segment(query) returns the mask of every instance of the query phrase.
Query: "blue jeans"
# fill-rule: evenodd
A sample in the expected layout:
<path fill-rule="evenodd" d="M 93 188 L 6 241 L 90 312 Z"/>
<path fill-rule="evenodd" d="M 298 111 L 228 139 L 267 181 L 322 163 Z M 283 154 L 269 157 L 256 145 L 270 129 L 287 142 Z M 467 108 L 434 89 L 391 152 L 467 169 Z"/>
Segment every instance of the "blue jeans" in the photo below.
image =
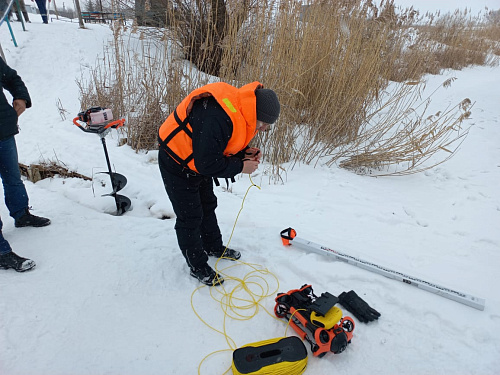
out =
<path fill-rule="evenodd" d="M 46 5 L 46 0 L 35 0 L 38 8 L 40 12 L 41 18 L 42 16 L 43 23 L 47 24 L 48 22 L 47 12 Z"/>
<path fill-rule="evenodd" d="M 29 203 L 28 196 L 24 184 L 22 180 L 18 163 L 18 158 L 17 149 L 14 136 L 8 138 L 0 141 L 0 176 L 2 180 L 4 191 L 5 202 L 11 217 L 16 219 L 22 216 L 28 207 Z M 0 255 L 11 251 L 10 246 L 1 233 L 1 230 L 3 225 L 0 218 Z"/>
<path fill-rule="evenodd" d="M 1 219 L 0 220 L 0 255 L 3 255 L 11 252 L 12 250 L 8 241 L 4 238 L 1 230 L 3 226 Z"/>

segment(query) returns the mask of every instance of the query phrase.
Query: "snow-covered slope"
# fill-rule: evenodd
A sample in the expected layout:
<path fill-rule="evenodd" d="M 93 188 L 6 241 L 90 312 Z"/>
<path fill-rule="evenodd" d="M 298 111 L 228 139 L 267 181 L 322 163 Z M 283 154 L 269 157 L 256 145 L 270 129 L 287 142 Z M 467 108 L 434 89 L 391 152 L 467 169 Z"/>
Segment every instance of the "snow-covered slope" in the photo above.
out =
<path fill-rule="evenodd" d="M 475 103 L 469 124 L 473 127 L 457 155 L 448 162 L 424 173 L 396 178 L 373 178 L 359 176 L 338 168 L 300 166 L 288 171 L 285 185 L 269 185 L 264 163 L 252 179 L 262 189 L 250 188 L 231 240 L 231 246 L 243 252 L 242 260 L 268 269 L 279 281 L 279 287 L 271 275 L 266 276 L 271 296 L 263 299 L 254 317 L 241 321 L 227 319 L 226 330 L 237 346 L 282 336 L 287 325 L 263 311 L 273 312 L 275 291 L 285 292 L 310 282 L 317 294 L 327 291 L 335 295 L 353 289 L 383 315 L 376 323 L 357 324 L 352 343 L 344 353 L 319 359 L 309 355 L 307 374 L 498 374 L 500 366 L 500 295 L 498 291 L 500 258 L 500 117 L 498 68 L 476 67 L 428 78 L 428 86 L 434 88 L 452 75 L 458 78 L 452 87 L 434 96 L 434 105 L 445 107 L 468 97 Z M 177 244 L 173 219 L 159 219 L 173 214 L 159 174 L 155 152 L 136 153 L 127 146 L 118 147 L 115 134 L 108 135 L 107 143 L 113 167 L 129 179 L 122 193 L 130 198 L 135 209 L 118 218 L 103 212 L 113 210 L 113 199 L 99 196 L 110 191 L 98 183 L 76 179 L 51 178 L 34 183 L 25 181 L 34 214 L 50 217 L 52 224 L 44 228 L 15 228 L 4 204 L 0 205 L 4 235 L 18 254 L 35 259 L 38 268 L 26 274 L 0 270 L 0 375 L 96 375 L 195 374 L 202 359 L 213 351 L 229 349 L 225 336 L 210 329 L 196 317 L 195 310 L 212 328 L 223 329 L 224 309 L 190 276 Z M 8 62 L 22 76 L 32 96 L 33 106 L 20 117 L 21 132 L 17 137 L 20 162 L 26 164 L 57 160 L 76 172 L 106 181 L 104 156 L 99 137 L 79 131 L 70 121 L 80 109 L 76 78 L 86 74 L 112 33 L 106 25 L 90 25 L 82 31 L 76 23 L 56 21 L 44 26 L 34 15 L 25 33 L 18 22 L 12 23 L 19 47 L 14 47 L 5 24 L 0 29 L 0 40 Z M 404 284 L 322 256 L 282 246 L 278 233 L 291 225 L 304 238 L 396 270 L 487 299 L 482 312 Z M 229 237 L 251 180 L 246 176 L 238 178 L 230 193 L 217 187 L 219 223 L 226 241 Z M 231 364 L 231 350 L 208 357 L 201 367 L 201 374 L 223 374 Z M 243 264 L 227 270 L 227 275 L 242 278 L 252 269 Z M 62 120 L 56 105 L 58 99 L 69 113 L 67 120 Z M 232 279 L 224 284 L 227 293 L 239 284 Z M 234 264 L 220 261 L 219 269 Z"/>

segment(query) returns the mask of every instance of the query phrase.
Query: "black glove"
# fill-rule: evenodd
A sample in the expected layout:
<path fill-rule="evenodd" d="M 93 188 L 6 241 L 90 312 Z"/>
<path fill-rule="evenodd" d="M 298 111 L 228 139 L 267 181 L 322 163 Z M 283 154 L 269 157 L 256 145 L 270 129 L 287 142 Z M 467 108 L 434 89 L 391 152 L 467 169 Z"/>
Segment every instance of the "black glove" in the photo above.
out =
<path fill-rule="evenodd" d="M 361 298 L 352 290 L 351 291 L 342 293 L 338 296 L 339 302 L 343 307 L 351 313 L 361 322 L 367 323 L 377 319 L 382 315 L 371 307 Z"/>

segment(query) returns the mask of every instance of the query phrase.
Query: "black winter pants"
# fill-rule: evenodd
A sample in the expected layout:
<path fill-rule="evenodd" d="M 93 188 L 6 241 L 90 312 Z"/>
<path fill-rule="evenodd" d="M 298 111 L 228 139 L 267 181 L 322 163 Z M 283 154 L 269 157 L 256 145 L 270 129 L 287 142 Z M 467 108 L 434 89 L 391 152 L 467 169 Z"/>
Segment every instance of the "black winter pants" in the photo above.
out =
<path fill-rule="evenodd" d="M 217 206 L 217 199 L 213 190 L 213 181 L 211 177 L 189 174 L 184 170 L 160 149 L 159 154 L 159 166 L 165 188 L 177 218 L 175 228 L 179 246 L 184 257 L 190 267 L 198 267 L 207 263 L 208 257 L 205 251 L 219 250 L 223 247 L 221 233 L 217 221 L 215 210 Z"/>

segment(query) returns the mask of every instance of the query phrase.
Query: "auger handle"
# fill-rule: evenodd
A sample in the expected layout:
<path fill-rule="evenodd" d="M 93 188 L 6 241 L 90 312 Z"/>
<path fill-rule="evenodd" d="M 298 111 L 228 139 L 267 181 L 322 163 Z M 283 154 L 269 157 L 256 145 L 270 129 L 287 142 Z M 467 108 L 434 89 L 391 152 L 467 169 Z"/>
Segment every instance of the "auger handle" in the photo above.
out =
<path fill-rule="evenodd" d="M 88 129 L 84 127 L 78 122 L 79 118 L 80 117 L 75 117 L 73 120 L 74 125 L 78 126 L 82 131 L 92 133 L 100 133 L 105 130 L 109 128 L 113 128 L 117 129 L 125 124 L 125 119 L 120 119 L 113 121 L 109 123 L 98 131 L 90 129 Z"/>
<path fill-rule="evenodd" d="M 73 120 L 74 125 L 78 126 L 82 131 L 87 131 L 81 124 L 76 121 L 80 118 L 79 117 L 75 117 Z"/>
<path fill-rule="evenodd" d="M 108 124 L 104 127 L 104 129 L 113 128 L 117 129 L 125 124 L 125 119 L 119 119 L 114 121 L 113 121 Z"/>

